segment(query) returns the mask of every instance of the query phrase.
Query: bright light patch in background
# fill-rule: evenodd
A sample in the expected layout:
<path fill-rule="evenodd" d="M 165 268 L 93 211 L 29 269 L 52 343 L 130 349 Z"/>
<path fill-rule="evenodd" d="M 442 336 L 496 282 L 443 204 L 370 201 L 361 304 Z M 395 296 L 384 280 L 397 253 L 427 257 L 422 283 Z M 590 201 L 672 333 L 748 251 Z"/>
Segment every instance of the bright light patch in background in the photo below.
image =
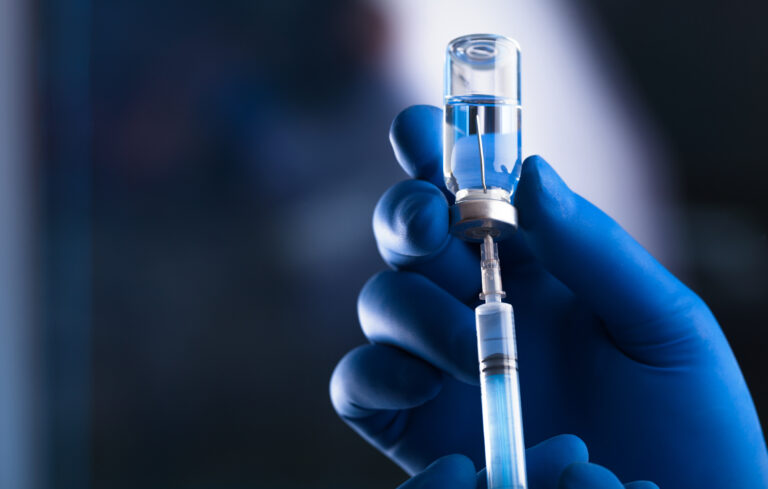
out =
<path fill-rule="evenodd" d="M 522 49 L 523 155 L 540 154 L 552 164 L 571 187 L 610 214 L 667 265 L 674 266 L 676 236 L 671 192 L 674 188 L 667 151 L 610 47 L 594 22 L 564 0 L 485 0 L 477 3 L 455 0 L 389 0 L 377 2 L 387 14 L 394 31 L 387 63 L 408 104 L 424 103 L 442 106 L 444 49 L 450 40 L 463 34 L 485 32 L 507 35 L 518 41 Z"/>

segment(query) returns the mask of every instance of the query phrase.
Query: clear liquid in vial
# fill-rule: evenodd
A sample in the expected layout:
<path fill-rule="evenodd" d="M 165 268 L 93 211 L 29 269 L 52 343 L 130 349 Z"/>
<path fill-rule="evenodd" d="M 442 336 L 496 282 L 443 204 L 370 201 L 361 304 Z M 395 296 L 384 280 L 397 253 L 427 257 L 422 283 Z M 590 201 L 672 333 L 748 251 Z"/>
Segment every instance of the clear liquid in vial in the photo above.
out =
<path fill-rule="evenodd" d="M 444 174 L 447 187 L 459 200 L 483 190 L 483 181 L 481 169 L 480 147 L 477 134 L 479 117 L 482 148 L 485 164 L 485 185 L 487 189 L 502 189 L 491 193 L 496 197 L 510 198 L 515 189 L 520 176 L 521 160 L 521 107 L 518 103 L 494 97 L 466 96 L 450 98 L 446 103 L 444 113 Z"/>

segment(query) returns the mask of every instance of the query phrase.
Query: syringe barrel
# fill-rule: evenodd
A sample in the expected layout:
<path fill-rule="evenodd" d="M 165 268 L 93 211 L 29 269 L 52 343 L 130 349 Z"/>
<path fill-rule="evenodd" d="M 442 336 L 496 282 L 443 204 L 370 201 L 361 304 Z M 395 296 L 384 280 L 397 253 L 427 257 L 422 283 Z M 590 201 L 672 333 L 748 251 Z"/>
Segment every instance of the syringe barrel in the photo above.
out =
<path fill-rule="evenodd" d="M 502 302 L 488 302 L 477 307 L 475 311 L 479 353 L 486 463 L 488 489 L 527 489 L 524 445 L 520 397 L 518 378 L 514 323 L 512 305 Z"/>

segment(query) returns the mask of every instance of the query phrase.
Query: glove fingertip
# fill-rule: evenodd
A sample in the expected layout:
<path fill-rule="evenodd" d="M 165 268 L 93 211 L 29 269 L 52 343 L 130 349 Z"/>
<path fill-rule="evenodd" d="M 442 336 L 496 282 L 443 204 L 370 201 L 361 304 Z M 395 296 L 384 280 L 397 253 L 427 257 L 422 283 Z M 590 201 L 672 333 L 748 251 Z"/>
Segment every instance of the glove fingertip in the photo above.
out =
<path fill-rule="evenodd" d="M 623 489 L 623 486 L 617 477 L 609 470 L 597 464 L 581 462 L 576 462 L 567 466 L 560 476 L 558 485 L 558 489 Z"/>
<path fill-rule="evenodd" d="M 474 465 L 468 457 L 458 454 L 452 454 L 440 458 L 427 467 L 426 469 L 403 484 L 397 489 L 443 489 L 447 488 L 456 489 L 476 489 L 476 474 Z"/>
<path fill-rule="evenodd" d="M 650 481 L 634 481 L 624 485 L 624 489 L 659 489 L 659 486 L 654 483 Z"/>
<path fill-rule="evenodd" d="M 427 105 L 415 105 L 405 109 L 396 116 L 390 128 L 390 140 L 396 157 L 403 170 L 411 177 L 430 181 L 440 186 L 442 180 L 441 169 L 442 151 L 442 110 L 436 107 Z"/>
<path fill-rule="evenodd" d="M 589 454 L 585 443 L 577 435 L 563 434 L 548 439 L 526 450 L 526 455 L 528 475 L 528 480 L 531 486 L 546 488 L 553 488 L 557 486 L 561 474 L 565 468 L 574 463 L 588 461 Z"/>
<path fill-rule="evenodd" d="M 537 446 L 546 447 L 553 454 L 564 458 L 568 458 L 573 462 L 586 462 L 590 459 L 586 443 L 578 436 L 571 434 L 561 434 L 549 439 Z"/>
<path fill-rule="evenodd" d="M 385 192 L 375 208 L 373 220 L 374 235 L 384 258 L 390 265 L 398 266 L 430 256 L 441 249 L 449 238 L 448 217 L 448 204 L 442 192 L 431 183 L 415 180 L 408 180 L 395 185 Z"/>
<path fill-rule="evenodd" d="M 570 211 L 574 205 L 574 194 L 556 172 L 541 156 L 534 155 L 525 159 L 522 167 L 520 180 L 516 191 L 515 204 L 519 211 L 521 228 L 530 229 L 552 217 L 567 217 L 566 211 Z"/>
<path fill-rule="evenodd" d="M 330 381 L 330 393 L 332 404 L 339 415 L 346 418 L 357 418 L 369 415 L 377 410 L 389 410 L 404 409 L 419 405 L 432 399 L 440 392 L 442 385 L 442 374 L 428 364 L 399 350 L 385 346 L 369 344 L 357 347 L 346 354 L 335 368 Z"/>
<path fill-rule="evenodd" d="M 391 287 L 397 286 L 397 272 L 392 270 L 384 270 L 375 274 L 369 278 L 362 288 L 358 296 L 357 305 L 358 318 L 363 329 L 367 323 L 366 318 L 372 314 L 376 315 L 382 293 L 381 292 L 386 290 Z"/>

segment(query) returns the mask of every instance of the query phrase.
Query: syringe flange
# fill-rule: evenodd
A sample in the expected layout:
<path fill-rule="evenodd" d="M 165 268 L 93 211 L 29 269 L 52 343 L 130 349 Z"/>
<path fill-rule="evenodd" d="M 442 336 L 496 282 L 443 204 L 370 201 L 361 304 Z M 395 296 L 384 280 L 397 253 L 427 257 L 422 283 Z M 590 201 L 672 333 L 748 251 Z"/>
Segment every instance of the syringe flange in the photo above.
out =
<path fill-rule="evenodd" d="M 507 202 L 494 199 L 474 199 L 457 202 L 450 209 L 450 233 L 466 241 L 481 243 L 487 234 L 497 241 L 506 239 L 516 231 L 518 223 L 516 207 Z"/>

